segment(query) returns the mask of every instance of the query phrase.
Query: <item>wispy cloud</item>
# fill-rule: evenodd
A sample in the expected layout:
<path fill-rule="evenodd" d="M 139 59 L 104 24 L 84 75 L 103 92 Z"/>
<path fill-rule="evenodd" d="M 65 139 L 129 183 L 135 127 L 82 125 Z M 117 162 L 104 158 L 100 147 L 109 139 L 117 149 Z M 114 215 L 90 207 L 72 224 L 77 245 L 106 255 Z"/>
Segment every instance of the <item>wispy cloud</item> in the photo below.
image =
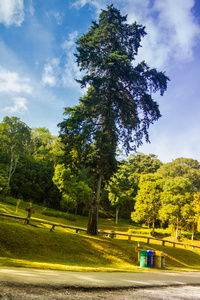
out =
<path fill-rule="evenodd" d="M 148 34 L 142 41 L 142 48 L 140 49 L 137 61 L 145 60 L 150 66 L 160 68 L 170 68 L 169 61 L 178 62 L 185 62 L 193 60 L 193 50 L 196 43 L 200 36 L 200 26 L 192 13 L 192 9 L 195 3 L 195 0 L 164 0 L 141 0 L 116 0 L 114 4 L 118 8 L 120 9 L 122 14 L 128 14 L 128 22 L 131 23 L 136 22 L 145 26 Z M 99 14 L 100 8 L 105 8 L 105 6 L 110 4 L 110 2 L 106 0 L 76 0 L 72 5 L 78 9 L 81 9 L 84 5 L 88 4 L 94 8 Z"/>
<path fill-rule="evenodd" d="M 75 50 L 75 42 L 78 35 L 78 33 L 79 32 L 75 31 L 73 32 L 68 35 L 68 39 L 65 40 L 62 45 L 62 48 L 67 51 L 71 50 Z"/>
<path fill-rule="evenodd" d="M 59 64 L 60 62 L 58 58 L 54 58 L 50 60 L 45 64 L 44 69 L 42 76 L 42 81 L 43 85 L 47 85 L 51 87 L 55 87 L 55 86 L 59 85 L 60 69 Z"/>
<path fill-rule="evenodd" d="M 13 100 L 14 103 L 13 106 L 8 106 L 4 108 L 4 112 L 5 111 L 9 113 L 18 113 L 23 114 L 27 112 L 28 110 L 27 103 L 27 99 L 22 97 L 14 97 Z"/>
<path fill-rule="evenodd" d="M 2 23 L 6 26 L 16 25 L 17 26 L 21 26 L 22 23 L 24 19 L 24 0 L 0 0 L 0 23 Z"/>
<path fill-rule="evenodd" d="M 73 2 L 72 7 L 74 7 L 78 9 L 82 8 L 83 7 L 87 4 L 88 4 L 95 8 L 98 11 L 95 13 L 99 14 L 101 10 L 102 9 L 106 7 L 106 2 L 108 1 L 102 0 L 77 0 Z"/>
<path fill-rule="evenodd" d="M 70 33 L 67 40 L 66 39 L 62 45 L 62 47 L 65 53 L 65 63 L 64 72 L 62 78 L 63 86 L 68 87 L 77 87 L 78 85 L 76 81 L 74 80 L 80 78 L 80 71 L 78 66 L 77 65 L 76 60 L 74 54 L 76 51 L 76 46 L 75 42 L 77 38 L 79 32 L 75 31 L 71 33 Z"/>
<path fill-rule="evenodd" d="M 156 0 L 152 9 L 153 14 L 157 17 L 152 18 L 147 7 L 145 15 L 139 14 L 139 22 L 142 22 L 146 26 L 146 30 L 148 34 L 144 39 L 142 43 L 143 48 L 140 51 L 138 59 L 144 59 L 151 65 L 160 68 L 170 68 L 169 61 L 174 62 L 187 62 L 193 60 L 193 51 L 200 33 L 200 27 L 192 14 L 192 8 L 194 5 L 194 0 L 189 0 L 185 1 L 179 0 L 175 1 L 171 0 L 161 1 L 163 0 Z"/>
<path fill-rule="evenodd" d="M 74 87 L 78 88 L 79 86 L 75 79 L 81 78 L 80 77 L 80 71 L 78 66 L 77 65 L 76 60 L 74 54 L 76 51 L 76 46 L 75 42 L 77 38 L 79 32 L 75 31 L 68 35 L 68 38 L 62 43 L 61 47 L 63 51 L 63 55 L 64 65 L 61 66 L 60 59 L 56 58 L 51 59 L 45 64 L 43 73 L 42 74 L 42 83 L 43 85 L 47 85 L 51 87 L 58 87 L 60 86 L 65 88 L 70 87 Z"/>
<path fill-rule="evenodd" d="M 0 67 L 0 92 L 3 93 L 20 93 L 22 92 L 30 94 L 32 91 L 32 87 L 28 84 L 29 82 L 29 78 L 20 78 L 19 74 L 15 72 L 12 72 Z"/>
<path fill-rule="evenodd" d="M 46 11 L 46 16 L 49 18 L 53 18 L 53 20 L 56 20 L 57 25 L 62 25 L 62 22 L 64 14 L 62 12 L 62 14 L 56 11 L 51 10 L 47 12 Z"/>

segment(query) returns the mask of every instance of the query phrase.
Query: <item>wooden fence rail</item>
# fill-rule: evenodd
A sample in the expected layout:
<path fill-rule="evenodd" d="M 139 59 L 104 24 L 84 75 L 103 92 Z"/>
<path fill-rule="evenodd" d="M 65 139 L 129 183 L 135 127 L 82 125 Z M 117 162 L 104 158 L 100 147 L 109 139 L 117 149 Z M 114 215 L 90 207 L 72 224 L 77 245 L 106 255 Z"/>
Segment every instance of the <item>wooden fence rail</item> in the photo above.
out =
<path fill-rule="evenodd" d="M 4 213 L 0 213 L 1 216 L 8 217 L 15 219 L 19 219 L 30 222 L 37 222 L 43 224 L 51 225 L 53 227 L 49 230 L 52 231 L 53 231 L 53 230 L 56 226 L 59 227 L 72 229 L 76 230 L 77 234 L 79 230 L 80 231 L 87 231 L 87 229 L 74 226 L 67 225 L 56 223 L 45 221 L 37 219 L 24 217 L 13 215 L 8 214 Z"/>
<path fill-rule="evenodd" d="M 147 239 L 147 244 L 151 243 L 150 242 L 150 240 L 154 240 L 161 241 L 163 247 L 164 245 L 165 247 L 166 243 L 173 244 L 173 247 L 175 247 L 175 245 L 180 245 L 184 247 L 185 249 L 186 245 L 184 244 L 179 242 L 175 242 L 161 239 L 153 237 L 145 236 L 141 235 L 129 234 L 119 232 L 111 231 L 105 231 L 100 229 L 98 232 L 100 235 L 107 236 L 113 238 L 117 236 L 126 236 L 128 237 L 128 241 L 131 242 L 131 238 L 138 238 Z M 78 233 L 78 231 L 82 231 L 87 232 L 87 230 L 88 229 L 79 227 L 67 225 L 56 223 L 50 222 L 32 218 L 28 218 L 4 213 L 0 213 L 1 216 L 8 217 L 15 219 L 19 219 L 30 222 L 37 222 L 43 224 L 51 225 L 52 226 L 50 230 L 52 233 L 53 229 L 57 226 L 58 227 L 73 229 L 77 231 L 75 232 Z M 200 248 L 200 246 L 192 245 L 187 245 L 188 247 L 192 247 L 192 249 L 196 248 Z"/>
<path fill-rule="evenodd" d="M 112 237 L 116 237 L 117 235 L 126 236 L 128 237 L 128 241 L 130 242 L 132 237 L 147 239 L 147 244 L 150 244 L 150 240 L 154 240 L 161 241 L 163 247 L 164 246 L 166 245 L 166 243 L 173 244 L 173 247 L 175 247 L 175 245 L 180 245 L 184 247 L 185 249 L 186 245 L 185 244 L 178 242 L 170 241 L 157 238 L 153 237 L 146 236 L 140 235 L 130 234 L 122 233 L 111 231 L 109 231 L 99 230 L 99 234 L 100 234 Z M 188 245 L 187 243 L 187 246 L 192 247 L 192 249 L 196 248 L 200 248 L 200 246 L 192 245 Z"/>

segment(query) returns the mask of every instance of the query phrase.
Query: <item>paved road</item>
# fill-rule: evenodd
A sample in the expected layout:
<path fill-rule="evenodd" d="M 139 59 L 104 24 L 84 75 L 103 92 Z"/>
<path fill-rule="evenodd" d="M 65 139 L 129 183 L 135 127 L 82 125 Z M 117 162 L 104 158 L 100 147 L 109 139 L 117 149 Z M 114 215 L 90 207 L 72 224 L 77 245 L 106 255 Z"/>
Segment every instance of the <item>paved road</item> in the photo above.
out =
<path fill-rule="evenodd" d="M 10 284 L 19 286 L 22 285 L 27 285 L 40 287 L 71 288 L 93 289 L 97 288 L 108 289 L 130 288 L 157 287 L 177 286 L 192 285 L 200 285 L 200 272 L 171 273 L 159 272 L 126 273 L 121 273 L 117 272 L 112 273 L 100 272 L 74 272 L 51 270 L 43 270 L 23 268 L 18 268 L 0 267 L 0 284 Z"/>

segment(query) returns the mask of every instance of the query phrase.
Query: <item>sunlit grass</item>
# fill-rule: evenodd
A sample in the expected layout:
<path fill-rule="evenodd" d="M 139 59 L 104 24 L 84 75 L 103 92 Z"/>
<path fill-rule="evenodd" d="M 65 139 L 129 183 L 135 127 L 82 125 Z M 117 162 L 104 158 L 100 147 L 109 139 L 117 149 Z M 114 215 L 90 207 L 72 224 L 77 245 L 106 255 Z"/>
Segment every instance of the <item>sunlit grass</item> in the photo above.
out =
<path fill-rule="evenodd" d="M 138 253 L 134 250 L 137 246 L 137 240 L 130 243 L 126 240 L 114 239 L 99 236 L 94 237 L 83 234 L 77 234 L 68 230 L 63 231 L 59 230 L 51 232 L 46 228 L 40 228 L 30 225 L 23 225 L 23 224 L 5 221 L 0 221 L 0 227 L 1 231 L 0 236 L 0 265 L 13 266 L 18 266 L 49 269 L 72 270 L 114 271 L 129 271 L 133 272 L 141 270 L 138 265 Z M 185 269 L 200 269 L 200 254 L 195 251 L 152 244 L 148 245 L 142 241 L 139 246 L 144 249 L 148 249 L 164 251 L 166 260 L 166 270 L 170 270 L 173 268 L 181 270 Z"/>
<path fill-rule="evenodd" d="M 46 269 L 53 269 L 77 271 L 121 271 L 126 272 L 149 271 L 149 268 L 140 268 L 138 264 L 138 252 L 136 252 L 138 244 L 143 249 L 163 251 L 165 253 L 166 269 L 161 271 L 177 271 L 200 270 L 200 250 L 188 248 L 185 249 L 181 246 L 172 247 L 171 245 L 162 246 L 160 241 L 150 240 L 150 244 L 146 243 L 147 239 L 132 237 L 131 242 L 128 242 L 128 237 L 120 236 L 113 238 L 101 236 L 93 237 L 83 232 L 75 233 L 75 230 L 58 227 L 52 232 L 50 232 L 51 225 L 37 223 L 32 223 L 29 225 L 23 225 L 23 220 L 11 219 L 0 217 L 0 266 L 16 266 Z M 76 221 L 70 221 L 65 219 L 41 215 L 43 207 L 34 205 L 36 212 L 33 217 L 38 219 L 80 227 L 87 227 L 87 217 L 78 216 Z M 146 230 L 146 228 L 142 228 L 126 223 L 119 223 L 118 227 L 113 220 L 105 220 L 99 219 L 99 228 L 106 230 L 113 230 L 126 233 L 131 229 L 136 235 L 138 231 Z M 15 214 L 15 202 L 10 198 L 12 204 L 0 203 L 0 211 L 12 214 Z M 29 204 L 22 202 L 18 209 L 18 215 L 23 216 L 27 216 L 26 208 Z M 182 242 L 189 246 L 191 242 L 186 239 Z M 192 244 L 198 245 L 200 241 L 192 241 Z M 159 271 L 156 269 L 151 269 L 151 271 Z"/>

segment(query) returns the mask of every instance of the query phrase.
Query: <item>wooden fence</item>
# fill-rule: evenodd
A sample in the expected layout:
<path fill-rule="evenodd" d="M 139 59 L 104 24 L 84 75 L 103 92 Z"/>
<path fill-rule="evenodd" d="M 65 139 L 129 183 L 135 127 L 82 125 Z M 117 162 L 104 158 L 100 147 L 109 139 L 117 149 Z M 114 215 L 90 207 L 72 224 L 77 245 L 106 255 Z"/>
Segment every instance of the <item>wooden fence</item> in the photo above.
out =
<path fill-rule="evenodd" d="M 177 245 L 180 245 L 186 248 L 186 245 L 182 243 L 178 242 L 170 241 L 157 238 L 153 237 L 140 235 L 130 234 L 122 233 L 111 231 L 107 231 L 99 230 L 98 232 L 103 235 L 112 237 L 116 237 L 117 235 L 122 236 L 126 236 L 128 237 L 128 241 L 131 242 L 131 238 L 133 237 L 145 239 L 147 240 L 147 244 L 150 244 L 150 240 L 154 240 L 161 241 L 163 247 L 164 246 L 168 243 L 173 245 L 174 248 L 176 244 Z M 187 243 L 187 246 L 192 247 L 192 249 L 196 248 L 200 248 L 200 246 L 192 245 L 188 245 Z"/>
<path fill-rule="evenodd" d="M 131 239 L 134 238 L 146 239 L 147 240 L 147 244 L 150 244 L 150 240 L 154 240 L 159 241 L 161 242 L 162 246 L 164 246 L 168 243 L 173 245 L 174 248 L 176 244 L 184 247 L 185 249 L 186 245 L 185 244 L 178 242 L 170 241 L 157 238 L 148 236 L 139 235 L 122 233 L 120 232 L 110 231 L 98 230 L 98 232 L 100 235 L 107 236 L 113 238 L 117 237 L 118 236 L 126 236 L 128 237 L 128 241 L 131 242 Z M 35 222 L 52 226 L 50 230 L 52 233 L 53 229 L 57 226 L 58 227 L 73 229 L 78 233 L 80 231 L 88 232 L 87 231 L 87 230 L 88 229 L 79 227 L 67 225 L 56 223 L 50 222 L 32 218 L 28 218 L 4 213 L 0 213 L 1 216 L 8 217 L 13 219 L 17 219 L 24 220 L 24 222 Z M 196 248 L 200 248 L 200 246 L 192 245 L 187 245 L 188 247 L 192 247 L 192 249 Z"/>
<path fill-rule="evenodd" d="M 25 223 L 30 222 L 35 222 L 43 224 L 46 224 L 52 226 L 50 230 L 52 232 L 53 230 L 56 226 L 59 227 L 72 229 L 76 230 L 76 233 L 78 233 L 78 231 L 85 231 L 86 233 L 87 229 L 74 226 L 67 225 L 56 223 L 45 221 L 37 219 L 24 217 L 13 215 L 8 214 L 4 213 L 0 213 L 0 215 L 5 217 L 9 217 L 13 219 L 19 219 L 24 220 Z"/>

